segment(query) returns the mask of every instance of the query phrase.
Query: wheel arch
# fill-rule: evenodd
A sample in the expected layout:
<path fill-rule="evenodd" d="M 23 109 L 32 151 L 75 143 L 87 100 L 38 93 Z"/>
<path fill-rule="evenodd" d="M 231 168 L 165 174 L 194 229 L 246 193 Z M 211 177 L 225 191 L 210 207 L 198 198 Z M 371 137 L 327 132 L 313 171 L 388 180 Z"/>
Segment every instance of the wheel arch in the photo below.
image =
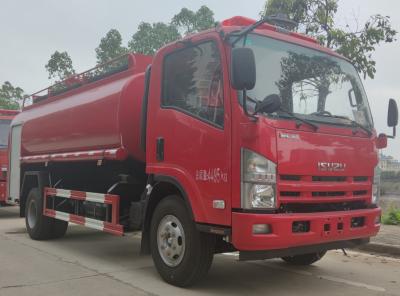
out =
<path fill-rule="evenodd" d="M 39 192 L 43 192 L 44 187 L 48 186 L 50 183 L 49 176 L 48 172 L 42 171 L 26 171 L 23 176 L 21 188 L 20 201 L 20 217 L 24 217 L 25 216 L 25 212 L 26 200 L 29 193 L 31 189 L 37 187 L 39 190 Z"/>
<path fill-rule="evenodd" d="M 150 250 L 149 233 L 152 216 L 156 207 L 162 199 L 166 197 L 174 194 L 180 196 L 184 202 L 185 205 L 192 220 L 195 221 L 195 219 L 191 204 L 188 196 L 185 190 L 178 180 L 174 178 L 169 176 L 159 175 L 150 175 L 147 189 L 142 199 L 144 216 L 143 215 L 142 232 L 141 252 L 144 254 L 149 254 Z"/>

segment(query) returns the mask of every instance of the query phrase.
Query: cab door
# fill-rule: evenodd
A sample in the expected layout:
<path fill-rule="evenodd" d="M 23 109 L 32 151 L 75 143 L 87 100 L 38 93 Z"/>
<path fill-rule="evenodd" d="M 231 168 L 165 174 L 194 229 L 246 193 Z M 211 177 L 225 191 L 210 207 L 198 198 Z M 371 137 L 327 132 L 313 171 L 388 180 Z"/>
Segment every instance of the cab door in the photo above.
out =
<path fill-rule="evenodd" d="M 203 39 L 204 40 L 178 43 L 162 50 L 155 59 L 152 66 L 152 78 L 150 83 L 147 132 L 147 171 L 154 174 L 168 176 L 177 181 L 187 194 L 196 222 L 202 222 L 211 224 L 230 225 L 231 199 L 230 185 L 231 179 L 231 136 L 230 103 L 227 96 L 228 90 L 228 80 L 225 59 L 219 39 L 215 38 Z"/>

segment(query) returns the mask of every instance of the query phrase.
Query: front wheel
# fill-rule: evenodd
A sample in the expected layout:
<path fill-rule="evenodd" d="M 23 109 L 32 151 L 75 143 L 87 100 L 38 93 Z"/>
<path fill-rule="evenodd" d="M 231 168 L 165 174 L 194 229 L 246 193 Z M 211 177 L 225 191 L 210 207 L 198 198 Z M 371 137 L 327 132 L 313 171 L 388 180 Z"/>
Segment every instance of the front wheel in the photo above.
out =
<path fill-rule="evenodd" d="M 310 265 L 322 259 L 323 257 L 326 253 L 326 251 L 322 251 L 320 252 L 313 253 L 298 255 L 292 256 L 282 257 L 283 260 L 288 263 L 294 265 Z"/>
<path fill-rule="evenodd" d="M 190 217 L 187 209 L 182 199 L 178 196 L 168 196 L 161 201 L 156 208 L 151 221 L 150 245 L 153 260 L 158 271 L 162 278 L 167 282 L 173 285 L 183 287 L 189 286 L 202 279 L 207 273 L 212 263 L 215 245 L 215 236 L 200 232 L 196 229 L 195 224 Z"/>

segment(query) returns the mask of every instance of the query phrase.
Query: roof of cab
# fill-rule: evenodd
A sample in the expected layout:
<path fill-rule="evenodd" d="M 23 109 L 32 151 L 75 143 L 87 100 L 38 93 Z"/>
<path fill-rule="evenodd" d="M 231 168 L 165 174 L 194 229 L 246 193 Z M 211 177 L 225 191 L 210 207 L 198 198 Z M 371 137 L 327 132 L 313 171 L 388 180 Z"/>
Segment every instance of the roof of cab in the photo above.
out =
<path fill-rule="evenodd" d="M 259 31 L 269 37 L 273 38 L 277 38 L 281 40 L 297 44 L 303 46 L 318 50 L 343 59 L 347 59 L 336 52 L 330 49 L 319 44 L 319 42 L 314 38 L 310 36 L 287 30 L 277 26 L 268 23 L 264 23 L 255 29 L 255 31 Z M 241 16 L 235 16 L 225 20 L 220 23 L 220 27 L 225 33 L 229 33 L 245 27 L 249 26 L 253 24 L 258 21 L 253 19 Z"/>

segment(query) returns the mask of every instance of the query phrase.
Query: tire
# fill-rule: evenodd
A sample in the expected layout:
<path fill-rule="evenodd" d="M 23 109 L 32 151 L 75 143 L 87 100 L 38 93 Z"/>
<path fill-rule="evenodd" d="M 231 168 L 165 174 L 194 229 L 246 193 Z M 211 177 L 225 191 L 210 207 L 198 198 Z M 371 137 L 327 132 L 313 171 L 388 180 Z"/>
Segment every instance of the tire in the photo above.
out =
<path fill-rule="evenodd" d="M 187 209 L 182 199 L 178 196 L 173 195 L 165 198 L 158 204 L 152 217 L 150 231 L 150 245 L 152 257 L 157 270 L 163 279 L 168 283 L 176 286 L 183 287 L 191 286 L 205 277 L 212 263 L 215 246 L 215 236 L 210 234 L 202 233 L 197 230 L 195 224 L 190 217 Z"/>
<path fill-rule="evenodd" d="M 299 265 L 303 266 L 310 265 L 322 259 L 323 257 L 326 253 L 326 251 L 321 251 L 321 252 L 306 254 L 291 256 L 286 257 L 282 257 L 283 260 L 288 263 L 292 265 Z"/>
<path fill-rule="evenodd" d="M 54 221 L 51 237 L 51 239 L 56 239 L 61 238 L 66 234 L 68 227 L 68 222 L 60 220 L 54 219 L 52 220 Z"/>
<path fill-rule="evenodd" d="M 65 235 L 68 226 L 68 222 L 57 220 L 43 215 L 43 199 L 38 188 L 34 188 L 30 190 L 27 199 L 25 209 L 25 217 L 26 227 L 29 235 L 32 239 L 37 240 L 45 240 L 59 238 Z"/>

